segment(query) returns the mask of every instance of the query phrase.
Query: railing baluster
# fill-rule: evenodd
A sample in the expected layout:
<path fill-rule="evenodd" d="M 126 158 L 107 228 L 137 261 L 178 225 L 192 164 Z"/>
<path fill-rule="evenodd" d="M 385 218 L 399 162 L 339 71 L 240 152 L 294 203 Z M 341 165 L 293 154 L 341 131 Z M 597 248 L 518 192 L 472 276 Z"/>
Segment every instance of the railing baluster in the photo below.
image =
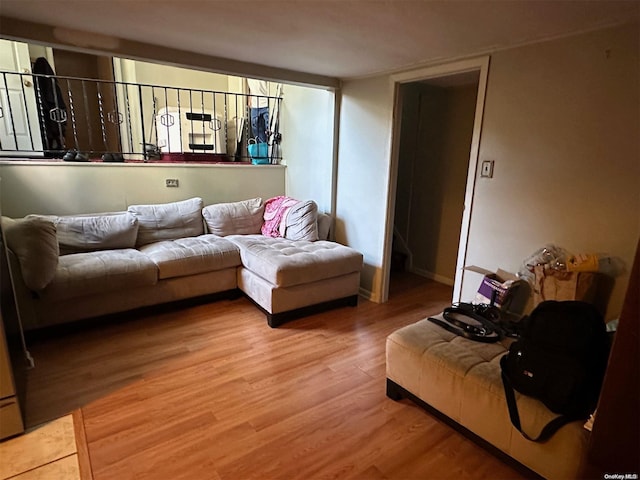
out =
<path fill-rule="evenodd" d="M 100 124 L 103 144 L 104 149 L 104 153 L 108 152 L 109 148 L 107 144 L 107 137 L 105 121 L 104 114 L 103 97 L 102 93 L 101 82 L 97 82 L 96 88 L 97 88 L 96 92 L 97 96 L 99 113 Z"/>
<path fill-rule="evenodd" d="M 11 122 L 11 126 L 14 139 L 15 151 L 21 151 L 18 144 L 17 136 L 16 132 L 12 106 L 7 82 L 6 73 L 3 73 L 4 78 L 4 82 L 6 89 L 6 97 L 7 105 L 9 110 L 9 114 Z M 20 81 L 22 81 L 22 74 L 20 74 Z"/>
<path fill-rule="evenodd" d="M 221 124 L 219 124 L 217 113 L 216 104 L 216 93 L 214 92 L 212 93 L 213 105 L 213 116 L 212 121 L 214 122 L 213 125 L 215 125 L 213 136 L 213 143 L 214 147 L 213 154 L 221 152 L 221 147 L 218 142 L 218 138 L 222 139 L 222 135 L 218 135 L 218 133 L 221 129 Z M 225 123 L 226 121 L 226 115 L 225 117 Z"/>
<path fill-rule="evenodd" d="M 125 96 L 125 102 L 127 114 L 127 121 L 129 133 L 129 153 L 133 154 L 135 152 L 133 144 L 133 132 L 131 120 L 131 113 L 129 95 L 129 85 L 124 84 L 123 88 Z"/>
<path fill-rule="evenodd" d="M 36 91 L 36 97 L 40 116 L 38 117 L 41 119 L 45 118 L 44 108 L 41 89 L 40 84 L 41 81 L 46 81 L 43 77 L 39 76 L 34 76 L 34 87 Z M 48 137 L 46 133 L 45 121 L 39 120 L 40 128 L 43 141 L 43 150 L 49 150 L 50 148 Z"/>
<path fill-rule="evenodd" d="M 121 118 L 122 116 L 119 110 L 119 105 L 117 87 L 116 83 L 112 83 L 113 89 L 113 101 L 115 116 L 115 118 L 112 122 L 117 132 L 117 144 L 116 146 L 120 153 L 122 153 L 122 137 L 121 126 L 122 122 Z"/>
<path fill-rule="evenodd" d="M 200 89 L 201 105 L 201 112 L 204 118 L 205 113 L 204 98 L 204 91 Z M 206 135 L 205 130 L 205 122 L 201 122 L 202 134 L 202 140 L 203 142 Z"/>
<path fill-rule="evenodd" d="M 182 134 L 182 114 L 181 110 L 180 91 L 182 89 L 176 89 L 177 100 L 178 116 L 178 128 L 179 132 L 178 133 L 179 137 L 181 146 L 181 152 L 184 152 L 184 148 Z"/>
<path fill-rule="evenodd" d="M 169 109 L 168 102 L 167 87 L 164 87 L 164 100 L 165 98 L 164 114 L 160 116 L 161 120 L 161 125 L 165 127 L 166 131 L 167 145 L 167 150 L 169 153 L 172 152 L 170 143 L 171 143 L 170 127 L 170 123 L 167 119 L 171 118 L 171 121 L 175 121 L 172 114 L 170 114 Z M 154 111 L 154 121 L 156 121 L 157 117 Z M 157 121 L 156 123 L 156 131 L 158 130 Z M 166 120 L 163 122 L 162 120 L 163 116 Z"/>
<path fill-rule="evenodd" d="M 66 111 L 60 108 L 60 100 L 58 96 L 58 85 L 55 77 L 50 77 L 51 85 L 51 89 L 53 93 L 55 108 L 49 111 L 49 119 L 56 124 L 58 131 L 58 138 L 55 146 L 56 150 L 63 150 L 65 146 L 65 133 L 61 123 L 66 122 Z"/>
<path fill-rule="evenodd" d="M 87 125 L 87 128 L 89 147 L 87 154 L 93 150 L 93 142 L 92 127 L 90 121 L 90 109 L 85 81 L 84 78 L 81 82 L 83 95 L 85 120 Z"/>
<path fill-rule="evenodd" d="M 153 114 L 151 126 L 150 139 L 150 143 L 153 139 L 153 134 L 155 122 L 156 117 L 158 113 L 157 106 L 157 98 L 155 94 L 155 87 L 153 86 L 151 87 L 152 97 L 152 101 L 153 109 L 152 114 Z M 156 135 L 156 140 L 155 144 L 157 145 L 158 133 L 157 128 L 155 129 Z"/>
<path fill-rule="evenodd" d="M 79 150 L 79 145 L 77 133 L 77 128 L 76 121 L 74 104 L 73 95 L 69 79 L 67 79 L 67 89 L 69 101 L 69 107 L 71 115 L 74 144 L 76 150 Z"/>
<path fill-rule="evenodd" d="M 142 136 L 142 141 L 143 155 L 144 161 L 147 161 L 149 156 L 147 150 L 144 126 L 144 113 L 143 100 L 142 85 L 139 85 L 138 88 L 139 93 L 140 113 L 141 126 Z"/>
<path fill-rule="evenodd" d="M 31 124 L 29 114 L 29 107 L 28 109 L 26 94 L 24 86 L 24 81 L 21 82 L 22 95 L 26 117 L 26 124 L 29 132 L 29 136 L 31 145 L 31 150 L 35 152 L 35 147 L 31 130 Z M 33 83 L 34 87 L 35 89 L 35 83 Z M 21 79 L 22 80 L 22 76 Z"/>
<path fill-rule="evenodd" d="M 245 156 L 247 160 L 250 160 L 250 157 L 248 149 L 248 139 L 252 137 L 253 133 L 251 123 L 251 113 L 249 103 L 249 95 L 243 95 L 243 105 L 245 113 L 245 119 L 244 123 L 245 129 L 245 138 L 247 138 L 247 142 L 245 145 L 245 150 L 246 154 Z"/>

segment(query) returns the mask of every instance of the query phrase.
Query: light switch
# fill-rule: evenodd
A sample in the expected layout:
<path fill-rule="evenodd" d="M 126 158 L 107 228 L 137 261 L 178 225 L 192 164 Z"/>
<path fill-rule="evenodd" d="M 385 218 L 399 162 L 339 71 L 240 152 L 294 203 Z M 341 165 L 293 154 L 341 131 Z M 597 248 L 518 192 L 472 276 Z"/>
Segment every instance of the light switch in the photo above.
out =
<path fill-rule="evenodd" d="M 483 162 L 482 160 L 481 171 L 481 177 L 487 178 L 491 178 L 493 177 L 493 173 L 494 161 L 492 160 L 484 160 Z"/>

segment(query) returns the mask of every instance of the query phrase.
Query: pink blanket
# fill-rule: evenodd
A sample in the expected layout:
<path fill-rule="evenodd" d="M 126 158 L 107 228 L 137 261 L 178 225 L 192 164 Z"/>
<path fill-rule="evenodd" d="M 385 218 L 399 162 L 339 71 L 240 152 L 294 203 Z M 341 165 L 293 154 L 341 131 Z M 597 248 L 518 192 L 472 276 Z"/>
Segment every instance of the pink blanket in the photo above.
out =
<path fill-rule="evenodd" d="M 299 202 L 298 200 L 285 196 L 278 196 L 267 200 L 265 203 L 264 218 L 264 222 L 261 229 L 261 233 L 265 236 L 274 237 L 282 237 L 281 224 L 283 219 L 290 208 Z"/>

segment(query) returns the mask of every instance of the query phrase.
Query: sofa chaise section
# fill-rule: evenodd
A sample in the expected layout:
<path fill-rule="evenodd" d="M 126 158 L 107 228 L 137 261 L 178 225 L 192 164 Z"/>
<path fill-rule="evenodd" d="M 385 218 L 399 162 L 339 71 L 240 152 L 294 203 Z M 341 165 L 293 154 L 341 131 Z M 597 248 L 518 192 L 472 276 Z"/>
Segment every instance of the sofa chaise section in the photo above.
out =
<path fill-rule="evenodd" d="M 285 238 L 275 238 L 258 235 L 232 235 L 227 238 L 239 247 L 243 265 L 238 269 L 238 286 L 248 296 L 265 312 L 269 326 L 276 327 L 289 319 L 311 311 L 306 308 L 313 306 L 317 309 L 342 305 L 357 305 L 361 271 L 363 262 L 362 254 L 348 247 L 329 241 L 290 240 Z"/>

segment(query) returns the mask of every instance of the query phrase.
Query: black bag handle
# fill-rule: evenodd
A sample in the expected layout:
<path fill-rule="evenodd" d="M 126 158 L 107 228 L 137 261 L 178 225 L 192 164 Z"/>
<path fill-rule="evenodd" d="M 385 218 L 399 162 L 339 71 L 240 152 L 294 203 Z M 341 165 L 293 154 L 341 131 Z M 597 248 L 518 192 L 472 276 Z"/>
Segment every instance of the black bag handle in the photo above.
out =
<path fill-rule="evenodd" d="M 522 430 L 514 390 L 505 371 L 506 354 L 500 360 L 502 382 L 504 387 L 506 400 L 512 425 L 528 440 L 541 443 L 545 442 L 557 431 L 566 424 L 579 419 L 563 415 L 556 417 L 544 426 L 538 436 L 532 438 Z"/>

